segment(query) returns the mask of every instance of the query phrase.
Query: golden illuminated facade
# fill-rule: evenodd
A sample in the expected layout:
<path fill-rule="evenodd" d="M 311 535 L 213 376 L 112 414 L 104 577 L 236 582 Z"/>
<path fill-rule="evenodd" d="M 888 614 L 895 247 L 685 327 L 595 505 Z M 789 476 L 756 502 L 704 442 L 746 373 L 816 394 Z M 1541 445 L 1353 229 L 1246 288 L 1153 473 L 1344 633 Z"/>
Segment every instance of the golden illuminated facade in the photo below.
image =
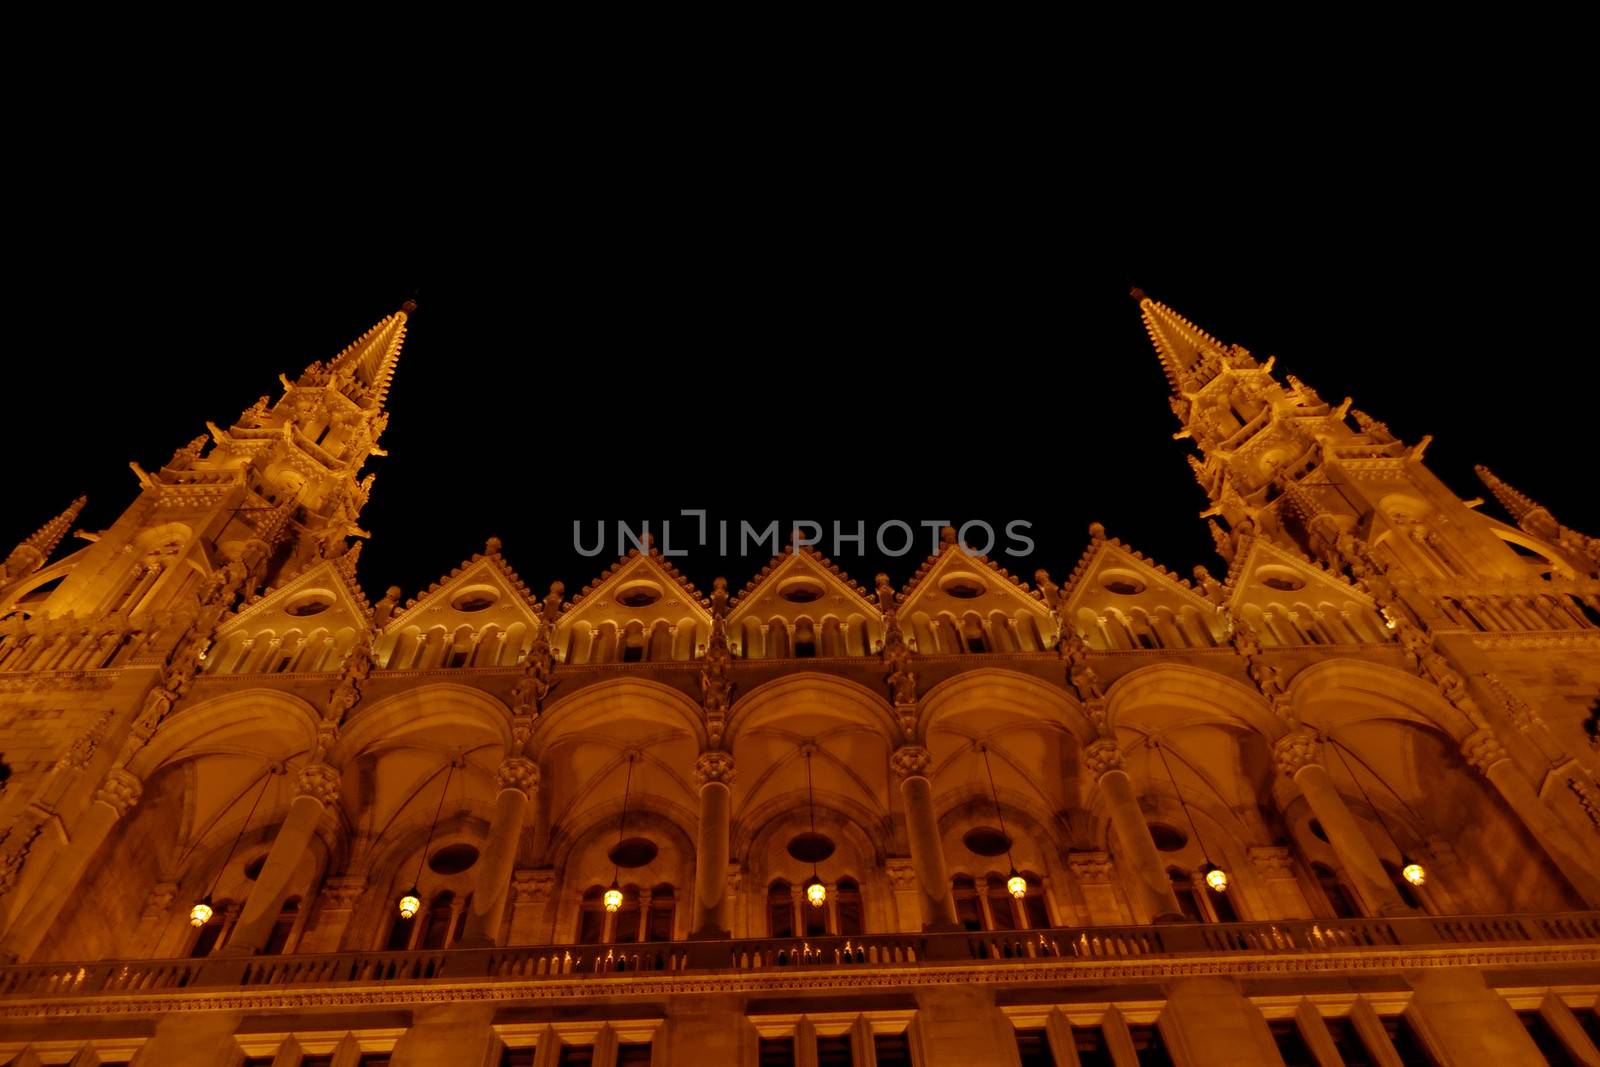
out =
<path fill-rule="evenodd" d="M 783 552 L 743 588 L 694 589 L 656 549 L 629 552 L 581 592 L 530 590 L 494 541 L 410 601 L 390 587 L 374 603 L 358 585 L 359 525 L 408 319 L 402 311 L 148 472 L 117 523 L 60 555 L 81 499 L 0 564 L 0 749 L 10 770 L 0 804 L 0 1063 L 186 1065 L 812 1065 L 1487 1064 L 1596 1063 L 1600 948 L 1600 762 L 1591 707 L 1600 688 L 1600 546 L 1483 471 L 1510 524 L 1457 497 L 1424 466 L 1424 449 L 1135 293 L 1171 388 L 1223 565 L 1183 579 L 1095 527 L 1073 573 L 1020 580 L 947 538 L 904 587 L 858 585 L 816 551 Z"/>

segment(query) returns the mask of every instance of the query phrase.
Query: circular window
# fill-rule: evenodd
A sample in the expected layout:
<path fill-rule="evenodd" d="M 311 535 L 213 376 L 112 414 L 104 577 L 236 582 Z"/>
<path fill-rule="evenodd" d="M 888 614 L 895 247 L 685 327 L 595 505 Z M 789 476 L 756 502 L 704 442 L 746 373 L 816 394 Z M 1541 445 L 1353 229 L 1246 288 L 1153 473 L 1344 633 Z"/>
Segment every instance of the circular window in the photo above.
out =
<path fill-rule="evenodd" d="M 1174 852 L 1183 849 L 1187 843 L 1187 836 L 1179 829 L 1163 824 L 1149 824 L 1149 828 L 1153 842 L 1159 851 L 1168 852 Z"/>
<path fill-rule="evenodd" d="M 1101 574 L 1101 584 L 1104 589 L 1115 594 L 1127 596 L 1135 595 L 1144 591 L 1146 587 L 1144 581 L 1134 574 L 1122 571 L 1112 571 Z"/>
<path fill-rule="evenodd" d="M 652 583 L 644 582 L 637 582 L 624 587 L 617 594 L 617 601 L 625 606 L 636 608 L 647 606 L 657 601 L 661 594 L 660 589 Z"/>
<path fill-rule="evenodd" d="M 958 599 L 974 599 L 983 595 L 987 590 L 986 585 L 976 576 L 968 574 L 953 574 L 945 577 L 940 584 L 941 589 L 947 594 Z"/>
<path fill-rule="evenodd" d="M 451 602 L 451 607 L 458 611 L 467 612 L 475 612 L 485 610 L 494 605 L 499 599 L 496 591 L 490 588 L 472 588 L 464 591 L 456 596 Z"/>
<path fill-rule="evenodd" d="M 822 599 L 824 590 L 820 583 L 808 578 L 802 578 L 783 583 L 779 591 L 781 598 L 793 603 L 811 603 Z"/>
<path fill-rule="evenodd" d="M 434 852 L 428 860 L 428 867 L 436 873 L 443 875 L 453 875 L 470 869 L 478 860 L 480 851 L 474 846 L 465 842 L 446 846 Z"/>
<path fill-rule="evenodd" d="M 329 609 L 333 603 L 333 598 L 330 593 L 316 592 L 298 598 L 286 607 L 286 613 L 295 617 L 307 617 L 317 615 Z"/>
<path fill-rule="evenodd" d="M 658 846 L 648 838 L 640 837 L 630 837 L 619 842 L 609 850 L 608 857 L 616 866 L 626 869 L 643 867 L 655 859 L 658 853 Z"/>
<path fill-rule="evenodd" d="M 245 865 L 243 872 L 246 879 L 253 881 L 257 879 L 265 864 L 267 857 L 267 853 L 263 853 Z"/>
<path fill-rule="evenodd" d="M 832 856 L 835 851 L 835 844 L 827 835 L 817 832 L 806 831 L 797 835 L 788 842 L 787 851 L 796 860 L 803 863 L 818 863 Z"/>
<path fill-rule="evenodd" d="M 1009 835 L 994 827 L 980 826 L 968 831 L 963 838 L 964 846 L 977 855 L 988 857 L 1003 855 L 1011 848 L 1012 843 Z"/>
<path fill-rule="evenodd" d="M 1305 583 L 1300 576 L 1289 570 L 1277 568 L 1264 568 L 1260 573 L 1261 583 L 1271 589 L 1282 591 L 1294 591 L 1304 588 Z"/>
<path fill-rule="evenodd" d="M 1329 838 L 1319 821 L 1313 818 L 1308 822 L 1308 827 L 1313 835 L 1323 842 L 1328 842 Z"/>

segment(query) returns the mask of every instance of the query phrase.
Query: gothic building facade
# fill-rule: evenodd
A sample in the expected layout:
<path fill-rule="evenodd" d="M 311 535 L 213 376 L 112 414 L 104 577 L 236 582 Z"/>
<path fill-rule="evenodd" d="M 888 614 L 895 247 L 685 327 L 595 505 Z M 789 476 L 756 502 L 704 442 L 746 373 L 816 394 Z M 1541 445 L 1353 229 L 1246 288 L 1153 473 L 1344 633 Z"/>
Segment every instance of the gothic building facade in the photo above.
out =
<path fill-rule="evenodd" d="M 578 593 L 528 586 L 495 541 L 408 601 L 393 587 L 372 601 L 359 582 L 360 527 L 410 307 L 148 470 L 119 520 L 62 552 L 83 500 L 43 526 L 0 564 L 0 1005 L 0 1063 L 184 1065 L 805 1065 L 1600 1064 L 1600 762 L 1591 707 L 1600 687 L 1600 546 L 1484 470 L 1502 517 L 1450 491 L 1425 465 L 1424 449 L 1136 292 L 1200 484 L 1222 565 L 1183 578 L 1096 527 L 1071 574 L 1012 576 L 949 532 L 905 586 L 858 584 L 811 547 L 783 551 L 745 585 L 696 589 L 653 547 L 630 552 Z"/>

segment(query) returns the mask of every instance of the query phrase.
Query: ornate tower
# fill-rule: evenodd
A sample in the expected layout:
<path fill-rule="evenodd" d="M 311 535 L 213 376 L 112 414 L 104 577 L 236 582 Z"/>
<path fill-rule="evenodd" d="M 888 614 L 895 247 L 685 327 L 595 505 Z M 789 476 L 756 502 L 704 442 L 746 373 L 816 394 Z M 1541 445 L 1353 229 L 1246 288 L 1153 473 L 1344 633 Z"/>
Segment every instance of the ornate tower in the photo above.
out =
<path fill-rule="evenodd" d="M 86 497 L 80 496 L 63 511 L 14 548 L 0 566 L 0 591 L 16 583 L 37 571 L 48 559 L 66 534 L 86 503 Z"/>

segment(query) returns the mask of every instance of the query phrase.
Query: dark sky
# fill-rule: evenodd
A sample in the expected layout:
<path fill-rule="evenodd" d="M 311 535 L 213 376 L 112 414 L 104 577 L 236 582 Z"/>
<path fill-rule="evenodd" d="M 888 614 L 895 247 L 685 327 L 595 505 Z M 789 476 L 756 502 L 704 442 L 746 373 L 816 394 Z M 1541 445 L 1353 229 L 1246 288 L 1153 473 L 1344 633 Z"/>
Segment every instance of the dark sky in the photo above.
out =
<path fill-rule="evenodd" d="M 1545 227 L 1492 218 L 1465 229 L 1449 213 L 1256 218 L 1248 241 L 1220 214 L 1208 233 L 1148 221 L 1084 226 L 1064 214 L 1024 219 L 998 207 L 992 216 L 930 227 L 905 214 L 889 225 L 788 212 L 702 232 L 697 217 L 593 226 L 568 218 L 555 237 L 536 223 L 440 247 L 333 251 L 194 237 L 147 260 L 153 230 L 95 235 L 84 256 L 58 249 L 10 291 L 6 408 L 12 443 L 0 540 L 12 545 L 80 491 L 91 494 L 81 525 L 103 529 L 136 495 L 130 459 L 153 468 L 212 420 L 225 425 L 285 373 L 330 355 L 413 293 L 420 303 L 390 401 L 389 457 L 379 458 L 361 578 L 371 596 L 395 582 L 411 595 L 497 535 L 523 578 L 537 589 L 560 577 L 572 595 L 611 561 L 573 552 L 573 522 L 662 520 L 694 506 L 733 522 L 884 519 L 1029 520 L 1038 549 L 1011 569 L 1065 574 L 1083 549 L 1091 519 L 1184 575 L 1198 562 L 1219 568 L 1198 511 L 1206 505 L 1173 434 L 1165 382 L 1126 289 L 1136 283 L 1226 341 L 1240 342 L 1336 401 L 1347 394 L 1409 441 L 1432 433 L 1431 467 L 1465 497 L 1480 493 L 1471 465 L 1483 461 L 1573 525 L 1600 534 L 1591 452 L 1596 378 L 1586 292 L 1565 292 L 1528 264 L 1550 260 L 1565 240 Z M 737 590 L 767 557 L 722 561 L 699 549 L 681 566 L 702 587 L 721 572 Z M 922 542 L 898 561 L 841 554 L 836 561 L 863 584 L 883 565 L 900 584 L 926 554 Z"/>

